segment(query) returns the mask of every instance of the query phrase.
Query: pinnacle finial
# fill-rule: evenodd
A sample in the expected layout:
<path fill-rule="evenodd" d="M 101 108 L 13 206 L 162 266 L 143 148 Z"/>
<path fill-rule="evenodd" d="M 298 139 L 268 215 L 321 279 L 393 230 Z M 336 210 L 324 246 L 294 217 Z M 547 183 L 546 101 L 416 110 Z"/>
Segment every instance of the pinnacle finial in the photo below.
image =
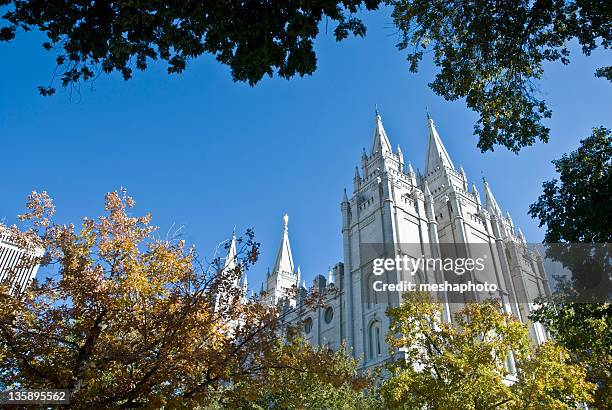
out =
<path fill-rule="evenodd" d="M 428 108 L 428 106 L 426 106 L 426 118 L 429 120 L 431 120 L 431 118 Z"/>
<path fill-rule="evenodd" d="M 375 113 L 376 117 L 380 117 L 380 113 L 378 107 L 377 103 L 376 105 L 375 103 Z"/>
<path fill-rule="evenodd" d="M 334 280 L 333 273 L 331 266 L 329 266 L 328 269 L 328 273 L 327 284 L 329 285 L 334 284 Z"/>
<path fill-rule="evenodd" d="M 427 181 L 426 180 L 424 185 L 425 195 L 429 197 L 433 195 L 432 194 L 431 192 Z"/>
<path fill-rule="evenodd" d="M 284 228 L 286 232 L 288 229 L 288 223 L 289 219 L 288 214 L 285 214 L 283 217 Z"/>

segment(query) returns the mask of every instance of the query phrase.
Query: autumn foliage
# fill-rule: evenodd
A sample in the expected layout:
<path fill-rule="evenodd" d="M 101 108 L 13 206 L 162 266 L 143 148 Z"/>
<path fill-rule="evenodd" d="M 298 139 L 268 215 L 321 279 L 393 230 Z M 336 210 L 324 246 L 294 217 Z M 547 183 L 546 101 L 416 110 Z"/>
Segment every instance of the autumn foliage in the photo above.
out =
<path fill-rule="evenodd" d="M 12 291 L 9 283 L 0 283 L 0 389 L 29 388 L 69 389 L 71 408 L 117 408 L 368 409 L 391 408 L 464 409 L 575 409 L 592 402 L 595 385 L 586 380 L 587 367 L 571 360 L 569 350 L 550 341 L 537 347 L 528 339 L 526 326 L 504 311 L 497 301 L 468 304 L 449 322 L 442 319 L 442 307 L 422 294 L 410 294 L 400 306 L 387 309 L 391 325 L 387 340 L 394 358 L 377 371 L 377 384 L 371 375 L 359 369 L 361 358 L 352 358 L 346 345 L 335 351 L 306 343 L 301 336 L 301 326 L 283 324 L 286 312 L 266 305 L 255 297 L 248 299 L 235 282 L 257 259 L 259 247 L 250 230 L 239 240 L 237 264 L 224 264 L 217 256 L 206 265 L 195 250 L 177 237 L 161 238 L 148 215 L 132 216 L 135 204 L 123 189 L 106 195 L 105 214 L 95 219 L 84 218 L 79 229 L 72 225 L 59 225 L 53 221 L 54 205 L 46 193 L 32 193 L 21 219 L 30 229 L 8 228 L 15 241 L 44 247 L 43 273 L 22 294 Z"/>
<path fill-rule="evenodd" d="M 568 350 L 550 341 L 536 347 L 527 336 L 527 327 L 511 315 L 503 312 L 501 304 L 494 300 L 477 303 L 471 302 L 457 312 L 452 323 L 442 320 L 442 305 L 431 300 L 428 294 L 415 293 L 406 297 L 404 303 L 387 311 L 391 321 L 391 329 L 387 338 L 390 346 L 402 349 L 404 355 L 388 366 L 389 376 L 380 390 L 388 403 L 392 408 L 461 409 L 552 409 L 565 409 L 580 408 L 591 401 L 595 385 L 585 380 L 586 372 L 582 366 L 571 362 Z"/>
<path fill-rule="evenodd" d="M 188 247 L 183 240 L 160 237 L 151 222 L 151 215 L 132 216 L 134 201 L 123 190 L 106 194 L 105 215 L 95 219 L 83 219 L 80 230 L 71 225 L 58 225 L 53 222 L 53 203 L 46 193 L 33 193 L 28 202 L 28 211 L 20 217 L 32 227 L 20 235 L 36 238 L 46 251 L 43 264 L 49 272 L 48 277 L 39 282 L 35 281 L 24 294 L 11 295 L 6 284 L 0 286 L 0 379 L 4 381 L 4 387 L 69 389 L 73 408 L 146 407 L 195 407 L 234 401 L 235 395 L 245 391 L 245 386 L 261 386 L 272 373 L 282 371 L 306 374 L 326 385 L 333 374 L 335 385 L 350 383 L 355 374 L 355 365 L 342 366 L 346 358 L 304 345 L 296 338 L 289 344 L 282 343 L 278 312 L 252 299 L 247 301 L 232 284 L 257 258 L 259 246 L 250 230 L 240 242 L 239 262 L 235 268 L 223 271 L 217 257 L 210 265 L 202 263 L 194 247 Z M 221 308 L 214 309 L 215 297 L 221 293 L 225 298 Z M 292 355 L 288 347 L 300 353 Z"/>

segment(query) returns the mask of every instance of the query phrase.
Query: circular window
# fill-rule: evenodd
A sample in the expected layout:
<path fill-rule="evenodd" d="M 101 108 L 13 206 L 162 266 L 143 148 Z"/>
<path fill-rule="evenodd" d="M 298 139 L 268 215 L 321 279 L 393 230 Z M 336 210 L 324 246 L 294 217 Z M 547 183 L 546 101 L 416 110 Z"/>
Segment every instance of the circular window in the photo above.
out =
<path fill-rule="evenodd" d="M 329 324 L 332 321 L 333 317 L 333 308 L 331 307 L 327 307 L 325 311 L 324 316 L 325 322 Z"/>
<path fill-rule="evenodd" d="M 309 316 L 304 322 L 304 332 L 307 334 L 311 332 L 313 326 L 313 322 L 311 318 Z"/>

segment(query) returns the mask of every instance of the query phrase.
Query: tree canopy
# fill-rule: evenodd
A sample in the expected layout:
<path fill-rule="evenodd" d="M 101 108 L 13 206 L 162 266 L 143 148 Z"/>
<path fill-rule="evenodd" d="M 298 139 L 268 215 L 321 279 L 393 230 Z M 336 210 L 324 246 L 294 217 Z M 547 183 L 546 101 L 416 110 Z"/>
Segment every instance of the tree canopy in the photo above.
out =
<path fill-rule="evenodd" d="M 563 264 L 572 274 L 557 291 L 553 298 L 541 301 L 539 308 L 531 315 L 532 319 L 543 323 L 557 342 L 571 351 L 574 360 L 587 366 L 589 380 L 597 384 L 595 408 L 611 408 L 612 402 L 612 306 L 609 302 L 612 282 L 609 243 L 612 237 L 612 228 L 609 222 L 611 212 L 612 182 L 610 175 L 612 168 L 612 137 L 610 131 L 603 127 L 594 128 L 591 136 L 582 140 L 578 149 L 553 162 L 560 177 L 543 183 L 543 192 L 530 209 L 531 216 L 540 220 L 540 226 L 546 226 L 545 241 L 554 243 L 548 246 L 547 256 Z M 586 293 L 589 299 L 580 296 Z M 598 303 L 580 303 L 589 301 Z"/>
<path fill-rule="evenodd" d="M 546 226 L 545 241 L 550 243 L 565 242 L 590 243 L 608 243 L 612 241 L 612 228 L 608 219 L 612 213 L 612 204 L 609 200 L 612 196 L 612 138 L 610 130 L 603 127 L 596 127 L 588 138 L 581 140 L 579 148 L 569 154 L 564 154 L 560 159 L 553 161 L 556 171 L 559 175 L 558 179 L 554 179 L 543 183 L 543 192 L 535 203 L 530 206 L 529 212 L 532 217 L 540 219 L 540 226 Z"/>
<path fill-rule="evenodd" d="M 478 147 L 483 151 L 493 150 L 497 143 L 514 152 L 539 140 L 547 142 L 550 130 L 541 122 L 551 115 L 551 111 L 539 94 L 537 82 L 544 74 L 544 63 L 556 61 L 566 64 L 570 63 L 568 43 L 575 38 L 578 42 L 587 56 L 598 46 L 608 49 L 612 43 L 612 7 L 609 1 L 569 0 L 502 1 L 486 0 L 387 0 L 393 7 L 393 19 L 400 32 L 401 40 L 397 47 L 407 51 L 411 71 L 417 71 L 419 63 L 425 54 L 431 52 L 435 64 L 440 70 L 429 87 L 448 100 L 465 99 L 467 106 L 478 113 L 480 117 L 475 126 L 475 133 L 479 138 Z M 611 67 L 601 67 L 595 74 L 612 81 Z"/>
<path fill-rule="evenodd" d="M 312 42 L 320 31 L 319 23 L 323 21 L 335 23 L 334 34 L 338 41 L 351 35 L 365 36 L 366 26 L 354 15 L 361 7 L 371 10 L 377 8 L 381 0 L 324 0 L 242 1 L 232 0 L 198 1 L 191 0 L 145 1 L 117 0 L 113 1 L 57 0 L 34 1 L 0 0 L 0 6 L 9 6 L 3 17 L 9 24 L 0 29 L 0 41 L 11 41 L 19 30 L 39 29 L 49 38 L 42 47 L 57 53 L 57 73 L 63 87 L 92 79 L 101 73 L 120 72 L 125 80 L 130 79 L 134 69 L 145 70 L 151 60 L 162 60 L 168 62 L 168 73 L 181 73 L 186 67 L 189 60 L 206 53 L 212 54 L 219 62 L 230 66 L 234 81 L 245 81 L 252 85 L 267 75 L 277 74 L 284 78 L 314 73 L 317 62 Z M 53 84 L 38 87 L 42 95 L 52 95 L 55 91 Z"/>
<path fill-rule="evenodd" d="M 497 301 L 471 302 L 456 314 L 453 324 L 442 320 L 442 305 L 429 300 L 429 294 L 408 294 L 401 306 L 387 310 L 392 324 L 387 338 L 391 349 L 400 349 L 400 357 L 388 367 L 390 375 L 380 388 L 382 394 L 392 408 L 463 409 L 554 409 L 581 408 L 582 404 L 591 400 L 594 385 L 585 380 L 585 371 L 582 366 L 570 363 L 568 350 L 550 341 L 535 348 L 528 339 L 526 326 L 512 316 L 501 312 L 501 304 Z"/>
<path fill-rule="evenodd" d="M 0 41 L 11 41 L 19 31 L 40 30 L 47 38 L 42 47 L 56 54 L 57 67 L 50 83 L 39 87 L 42 96 L 55 93 L 55 77 L 65 87 L 94 79 L 102 73 L 119 72 L 126 80 L 132 77 L 134 69 L 145 70 L 153 59 L 168 62 L 168 73 L 179 73 L 186 69 L 189 61 L 203 54 L 211 54 L 220 62 L 230 67 L 233 79 L 254 85 L 267 75 L 288 78 L 313 74 L 317 66 L 314 42 L 322 27 L 332 23 L 334 36 L 339 41 L 351 35 L 364 37 L 367 28 L 358 15 L 359 11 L 373 11 L 383 3 L 391 7 L 393 20 L 400 38 L 398 49 L 407 51 L 411 71 L 417 71 L 421 59 L 430 52 L 439 71 L 430 86 L 434 92 L 448 100 L 465 99 L 467 106 L 480 115 L 474 129 L 482 152 L 502 146 L 514 152 L 537 141 L 548 142 L 549 130 L 542 122 L 553 114 L 539 92 L 537 81 L 542 78 L 545 62 L 570 63 L 569 43 L 575 39 L 586 56 L 599 47 L 608 49 L 612 41 L 612 6 L 605 0 L 538 0 L 534 1 L 452 0 L 374 0 L 198 1 L 190 0 L 168 1 L 67 1 L 59 0 L 37 1 L 0 0 L 6 10 L 2 16 L 7 25 L 0 27 Z M 612 81 L 612 66 L 597 68 L 595 75 Z"/>
<path fill-rule="evenodd" d="M 69 390 L 72 408 L 195 407 L 229 402 L 245 395 L 242 386 L 268 386 L 271 393 L 282 386 L 277 374 L 299 374 L 299 380 L 309 377 L 320 390 L 342 387 L 346 395 L 369 382 L 357 374 L 355 364 L 341 351 L 335 353 L 306 345 L 296 337 L 287 340 L 279 323 L 283 314 L 253 298 L 247 299 L 233 283 L 257 259 L 259 246 L 250 230 L 239 243 L 238 262 L 234 269 L 215 258 L 211 264 L 203 264 L 194 248 L 177 238 L 160 238 L 148 215 L 132 216 L 134 201 L 123 190 L 107 194 L 105 204 L 106 214 L 94 219 L 84 218 L 80 230 L 73 225 L 60 225 L 53 222 L 53 203 L 46 193 L 33 193 L 28 202 L 28 210 L 20 218 L 32 223 L 27 231 L 10 228 L 13 241 L 35 241 L 46 249 L 45 259 L 28 263 L 42 262 L 50 271 L 44 280 L 36 281 L 22 293 L 11 291 L 10 277 L 0 285 L 0 376 L 5 388 L 51 388 Z M 216 303 L 222 294 L 222 303 Z"/>

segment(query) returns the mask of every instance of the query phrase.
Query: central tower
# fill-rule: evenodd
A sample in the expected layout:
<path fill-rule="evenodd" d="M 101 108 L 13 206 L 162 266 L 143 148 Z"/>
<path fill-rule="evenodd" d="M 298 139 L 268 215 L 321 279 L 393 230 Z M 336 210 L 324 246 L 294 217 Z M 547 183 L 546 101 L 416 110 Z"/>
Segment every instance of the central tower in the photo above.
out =
<path fill-rule="evenodd" d="M 348 319 L 345 323 L 348 345 L 353 346 L 355 357 L 364 356 L 366 366 L 374 365 L 390 357 L 384 339 L 390 324 L 385 313 L 387 306 L 400 304 L 400 294 L 396 292 L 374 292 L 372 283 L 380 278 L 372 274 L 371 264 L 374 258 L 383 256 L 391 258 L 400 253 L 399 244 L 417 244 L 411 256 L 431 255 L 429 245 L 430 226 L 427 212 L 431 210 L 431 201 L 417 185 L 417 177 L 410 163 L 406 164 L 399 144 L 394 152 L 384 128 L 380 114 L 376 111 L 372 146 L 368 155 L 364 148 L 361 159 L 361 172 L 356 166 L 354 178 L 354 192 L 350 199 L 345 193 L 341 206 L 343 222 L 342 227 L 344 251 L 344 287 L 346 294 Z M 386 282 L 390 283 L 402 280 L 417 281 L 428 280 L 424 277 L 404 278 L 387 276 Z M 386 275 L 400 275 L 396 272 L 387 272 Z"/>

